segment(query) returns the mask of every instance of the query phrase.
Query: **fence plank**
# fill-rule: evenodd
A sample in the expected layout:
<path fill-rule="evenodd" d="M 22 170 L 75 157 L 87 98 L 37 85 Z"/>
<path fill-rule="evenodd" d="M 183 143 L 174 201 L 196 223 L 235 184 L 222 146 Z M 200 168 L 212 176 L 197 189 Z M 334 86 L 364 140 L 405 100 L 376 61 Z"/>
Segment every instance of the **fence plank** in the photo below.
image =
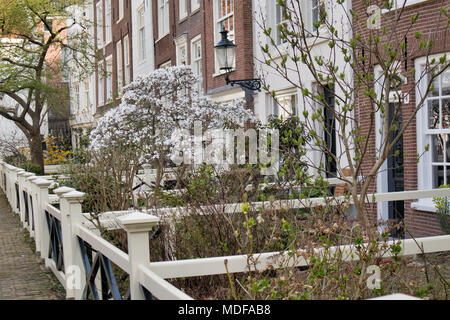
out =
<path fill-rule="evenodd" d="M 100 252 L 123 270 L 128 273 L 130 272 L 129 256 L 124 252 L 107 241 L 99 236 L 98 236 L 93 233 L 88 229 L 82 226 L 78 226 L 76 234 L 85 241 L 90 244 L 92 248 Z"/>
<path fill-rule="evenodd" d="M 155 273 L 148 268 L 148 266 L 142 265 L 139 268 L 139 275 L 140 283 L 155 297 L 161 300 L 193 300 L 192 298 L 171 284 L 160 277 Z"/>
<path fill-rule="evenodd" d="M 294 260 L 288 252 L 271 252 L 261 254 L 228 256 L 208 258 L 161 262 L 154 262 L 150 263 L 150 269 L 164 279 L 173 278 L 202 276 L 209 275 L 226 274 L 225 261 L 227 261 L 228 273 L 234 273 L 265 270 L 270 267 L 288 266 L 291 267 L 308 266 L 308 261 L 304 258 L 298 255 Z M 427 237 L 422 238 L 401 240 L 402 246 L 401 256 L 413 255 L 422 253 L 421 249 L 417 246 L 416 242 L 423 247 L 425 253 L 429 253 L 445 251 L 450 251 L 450 235 L 443 236 Z M 329 248 L 329 254 L 332 255 L 336 252 L 342 252 L 344 261 L 358 260 L 357 251 L 355 245 L 346 245 Z M 382 256 L 386 258 L 392 256 L 392 252 L 388 251 Z M 323 248 L 318 248 L 315 253 L 320 254 L 323 252 Z M 399 241 L 388 241 L 388 245 L 396 243 Z M 248 262 L 250 261 L 258 261 L 254 264 Z"/>

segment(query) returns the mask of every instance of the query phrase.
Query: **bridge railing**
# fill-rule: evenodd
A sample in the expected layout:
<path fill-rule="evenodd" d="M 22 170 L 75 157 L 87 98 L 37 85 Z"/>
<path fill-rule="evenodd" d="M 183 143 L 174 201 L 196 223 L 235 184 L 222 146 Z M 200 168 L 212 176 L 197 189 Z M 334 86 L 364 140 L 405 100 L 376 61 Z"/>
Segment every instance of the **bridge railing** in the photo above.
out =
<path fill-rule="evenodd" d="M 82 203 L 84 194 L 68 187 L 61 187 L 53 190 L 54 195 L 50 196 L 49 191 L 52 181 L 33 175 L 13 166 L 0 162 L 0 184 L 14 213 L 18 215 L 22 224 L 35 240 L 36 250 L 64 287 L 67 299 L 192 299 L 188 295 L 171 284 L 165 279 L 192 277 L 230 273 L 261 271 L 269 267 L 308 266 L 310 262 L 302 257 L 289 261 L 289 253 L 283 251 L 254 254 L 250 259 L 248 255 L 241 255 L 158 262 L 150 262 L 149 231 L 161 222 L 173 225 L 175 220 L 179 217 L 192 214 L 192 208 L 166 208 L 144 212 L 130 211 L 104 213 L 103 223 L 112 229 L 123 228 L 127 233 L 128 252 L 124 252 L 101 237 L 98 230 L 90 225 L 88 215 L 82 212 Z M 401 240 L 402 256 L 445 251 L 450 251 L 450 235 Z M 352 201 L 343 197 L 333 197 L 329 199 L 319 198 L 248 203 L 252 210 L 259 208 L 275 210 L 314 207 L 335 201 L 338 206 Z M 433 190 L 400 192 L 368 195 L 368 201 L 372 202 L 405 200 L 441 196 L 450 196 L 450 188 Z M 241 203 L 207 206 L 202 210 L 211 214 L 233 212 L 242 212 L 242 202 Z M 344 260 L 355 260 L 358 256 L 354 245 L 328 248 L 328 252 L 338 251 L 343 253 Z M 126 293 L 120 292 L 115 273 L 119 268 L 129 276 L 129 287 Z M 388 250 L 383 257 L 388 257 L 393 254 Z M 318 255 L 324 248 L 316 248 Z"/>

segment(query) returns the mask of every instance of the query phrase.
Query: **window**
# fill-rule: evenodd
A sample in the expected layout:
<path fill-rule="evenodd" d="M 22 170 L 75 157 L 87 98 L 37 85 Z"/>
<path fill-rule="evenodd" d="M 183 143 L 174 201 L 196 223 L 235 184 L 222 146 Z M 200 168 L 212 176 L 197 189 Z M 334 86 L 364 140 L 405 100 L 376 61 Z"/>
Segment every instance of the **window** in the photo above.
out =
<path fill-rule="evenodd" d="M 324 17 L 325 13 L 325 0 L 311 0 L 312 4 L 311 8 L 312 24 L 312 30 L 317 31 L 319 27 L 323 22 Z"/>
<path fill-rule="evenodd" d="M 129 40 L 128 36 L 125 36 L 123 40 L 124 48 L 124 60 L 125 74 L 124 85 L 129 84 L 131 81 L 131 71 L 130 58 L 129 53 L 130 55 L 129 44 Z"/>
<path fill-rule="evenodd" d="M 234 13 L 233 9 L 234 5 L 234 0 L 215 0 L 217 16 L 216 21 L 216 33 L 215 31 L 216 38 L 216 42 L 220 40 L 220 32 L 223 29 L 229 30 L 228 37 L 230 40 L 234 40 Z"/>
<path fill-rule="evenodd" d="M 125 3 L 127 1 L 122 0 L 118 0 L 119 3 L 118 8 L 119 6 L 118 10 L 119 12 L 118 17 L 118 21 L 122 20 L 124 16 L 124 12 L 125 8 L 124 9 Z"/>
<path fill-rule="evenodd" d="M 74 88 L 73 91 L 73 107 L 77 109 L 79 108 L 80 100 L 80 88 L 79 83 L 74 83 L 73 88 Z"/>
<path fill-rule="evenodd" d="M 202 92 L 203 87 L 202 82 L 202 51 L 201 38 L 197 37 L 192 40 L 191 49 L 191 64 L 193 72 L 197 77 L 198 78 L 197 89 L 198 91 Z"/>
<path fill-rule="evenodd" d="M 104 71 L 105 73 L 104 66 L 104 62 L 101 62 L 99 66 L 98 75 L 98 102 L 99 106 L 103 106 L 104 104 L 104 92 L 105 94 L 104 85 L 104 80 L 105 82 L 104 75 Z"/>
<path fill-rule="evenodd" d="M 224 29 L 229 31 L 228 36 L 228 40 L 234 41 L 235 36 L 234 23 L 234 0 L 214 0 L 214 16 L 215 22 L 214 26 L 215 38 L 215 44 L 222 38 L 220 32 Z M 216 74 L 222 73 L 221 72 L 218 67 L 219 64 L 216 56 L 215 58 Z M 233 63 L 233 69 L 235 66 L 235 60 Z"/>
<path fill-rule="evenodd" d="M 106 78 L 106 95 L 107 103 L 109 103 L 109 100 L 112 99 L 112 92 L 113 94 L 112 87 L 112 79 L 113 65 L 112 56 L 110 56 L 106 58 L 106 73 L 107 71 Z"/>
<path fill-rule="evenodd" d="M 177 65 L 186 65 L 187 63 L 187 58 L 186 45 L 181 45 L 183 46 L 177 47 Z"/>
<path fill-rule="evenodd" d="M 164 63 L 159 66 L 160 69 L 167 68 L 171 66 L 171 62 L 170 60 Z"/>
<path fill-rule="evenodd" d="M 200 8 L 200 0 L 191 0 L 191 12 L 193 12 L 198 9 Z"/>
<path fill-rule="evenodd" d="M 104 26 L 103 17 L 102 3 L 101 1 L 97 3 L 96 8 L 96 16 L 97 42 L 97 46 L 98 48 L 102 48 L 103 44 L 103 24 Z"/>
<path fill-rule="evenodd" d="M 290 117 L 298 114 L 297 105 L 297 94 L 295 90 L 290 90 L 290 92 L 284 93 L 280 93 L 275 96 L 273 102 L 273 108 L 272 112 L 274 116 L 282 119 L 286 119 Z"/>
<path fill-rule="evenodd" d="M 118 41 L 116 45 L 117 59 L 117 91 L 119 96 L 123 95 L 122 94 L 123 82 L 123 60 L 122 49 L 122 45 L 121 41 Z"/>
<path fill-rule="evenodd" d="M 427 116 L 427 135 L 430 146 L 431 158 L 431 164 L 432 188 L 437 188 L 441 185 L 450 184 L 450 69 L 447 69 L 440 75 L 435 78 L 433 82 L 433 88 L 429 93 L 426 100 L 425 105 Z"/>
<path fill-rule="evenodd" d="M 85 79 L 83 83 L 84 85 L 84 104 L 87 108 L 88 107 L 91 105 L 90 98 L 90 92 L 89 79 Z"/>
<path fill-rule="evenodd" d="M 111 43 L 112 34 L 112 30 L 111 26 L 112 20 L 112 15 L 111 0 L 106 0 L 106 4 L 105 21 L 105 42 L 107 45 L 110 41 Z"/>
<path fill-rule="evenodd" d="M 144 6 L 141 6 L 138 10 L 137 14 L 138 24 L 138 44 L 139 56 L 139 60 L 142 61 L 146 59 L 146 53 L 145 32 L 145 11 Z"/>
<path fill-rule="evenodd" d="M 276 37 L 277 44 L 280 44 L 286 42 L 286 39 L 282 39 L 282 36 L 283 32 L 279 29 L 284 29 L 287 27 L 286 10 L 286 6 L 279 5 L 279 1 L 275 0 L 275 22 L 276 26 L 277 38 Z"/>
<path fill-rule="evenodd" d="M 165 36 L 165 35 L 169 33 L 169 26 L 170 28 L 169 21 L 169 1 L 167 0 L 158 0 L 158 37 L 161 38 Z"/>
<path fill-rule="evenodd" d="M 179 0 L 179 20 L 181 20 L 187 17 L 187 0 Z"/>

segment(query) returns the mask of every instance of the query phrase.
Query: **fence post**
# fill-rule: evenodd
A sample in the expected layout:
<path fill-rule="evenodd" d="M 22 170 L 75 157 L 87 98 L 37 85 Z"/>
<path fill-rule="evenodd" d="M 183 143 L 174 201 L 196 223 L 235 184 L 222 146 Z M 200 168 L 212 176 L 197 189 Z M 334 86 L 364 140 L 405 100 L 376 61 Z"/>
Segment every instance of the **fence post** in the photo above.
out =
<path fill-rule="evenodd" d="M 45 204 L 48 203 L 49 199 L 48 195 L 49 193 L 48 189 L 52 182 L 46 179 L 38 178 L 34 182 L 37 187 L 37 198 L 36 196 L 38 210 L 35 212 L 36 222 L 36 228 L 40 235 L 40 248 L 41 258 L 45 260 L 48 256 L 49 252 L 50 236 L 45 214 Z"/>
<path fill-rule="evenodd" d="M 70 192 L 62 194 L 60 198 L 61 223 L 63 236 L 63 249 L 66 280 L 66 299 L 72 299 L 81 300 L 84 287 L 86 283 L 86 275 L 84 270 L 82 257 L 77 234 L 77 229 L 82 223 L 82 207 L 81 205 L 85 194 L 81 192 L 75 191 L 71 188 L 63 187 L 58 191 L 72 189 Z"/>
<path fill-rule="evenodd" d="M 149 241 L 149 231 L 158 224 L 160 218 L 137 211 L 118 218 L 123 227 L 127 231 L 128 250 L 130 265 L 130 295 L 132 300 L 144 300 L 145 298 L 139 280 L 139 266 L 148 264 L 150 262 Z"/>

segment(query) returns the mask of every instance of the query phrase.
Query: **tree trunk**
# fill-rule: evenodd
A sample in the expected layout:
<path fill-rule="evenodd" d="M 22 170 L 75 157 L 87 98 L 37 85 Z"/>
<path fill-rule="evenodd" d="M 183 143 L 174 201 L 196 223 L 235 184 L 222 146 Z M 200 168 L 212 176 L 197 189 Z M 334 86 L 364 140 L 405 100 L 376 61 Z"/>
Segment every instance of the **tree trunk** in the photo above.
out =
<path fill-rule="evenodd" d="M 38 131 L 38 134 L 33 135 L 29 141 L 30 145 L 31 160 L 32 164 L 37 165 L 41 168 L 40 173 L 40 174 L 44 175 L 44 163 L 43 154 L 42 141 L 40 133 Z"/>

